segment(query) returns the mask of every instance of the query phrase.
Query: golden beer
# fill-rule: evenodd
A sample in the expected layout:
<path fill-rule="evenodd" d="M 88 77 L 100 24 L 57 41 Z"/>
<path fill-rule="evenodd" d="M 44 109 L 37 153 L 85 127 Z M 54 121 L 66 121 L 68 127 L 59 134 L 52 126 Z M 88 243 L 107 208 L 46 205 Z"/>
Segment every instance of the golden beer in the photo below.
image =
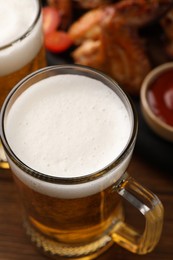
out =
<path fill-rule="evenodd" d="M 38 53 L 34 59 L 26 65 L 18 70 L 9 74 L 4 76 L 0 76 L 1 95 L 0 96 L 0 108 L 5 98 L 13 87 L 22 79 L 29 74 L 36 70 L 45 66 L 46 64 L 45 53 L 45 49 L 43 45 L 42 45 Z"/>
<path fill-rule="evenodd" d="M 52 197 L 42 194 L 33 190 L 23 183 L 18 178 L 14 177 L 19 188 L 25 211 L 25 218 L 29 225 L 33 227 L 39 232 L 47 236 L 48 237 L 56 239 L 56 242 L 73 245 L 84 245 L 100 239 L 104 233 L 111 233 L 111 232 L 118 221 L 123 220 L 122 204 L 121 204 L 119 195 L 114 190 L 112 186 L 96 194 L 90 196 L 72 199 L 64 199 Z"/>

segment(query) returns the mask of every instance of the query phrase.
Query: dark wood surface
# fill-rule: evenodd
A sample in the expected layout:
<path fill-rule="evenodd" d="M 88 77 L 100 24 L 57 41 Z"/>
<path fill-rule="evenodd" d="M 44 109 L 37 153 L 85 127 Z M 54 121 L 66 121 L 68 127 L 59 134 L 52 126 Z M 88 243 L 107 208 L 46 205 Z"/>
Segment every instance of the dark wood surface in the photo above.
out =
<path fill-rule="evenodd" d="M 161 260 L 169 260 L 173 259 L 173 175 L 173 171 L 158 168 L 157 165 L 150 163 L 143 157 L 138 154 L 135 149 L 134 155 L 130 164 L 128 172 L 142 184 L 158 195 L 164 206 L 165 210 L 165 214 L 163 232 L 159 243 L 153 252 L 143 256 L 135 255 L 116 245 L 112 246 L 109 250 L 98 258 L 98 260 L 110 260 L 114 259 L 121 260 L 154 260 L 152 259 Z M 45 256 L 44 256 L 31 244 L 29 239 L 26 235 L 22 225 L 22 216 L 21 207 L 16 188 L 13 181 L 12 176 L 10 171 L 0 169 L 0 174 L 0 260 L 38 260 L 49 259 Z M 126 213 L 129 221 L 138 223 L 138 225 L 142 225 L 143 219 L 135 213 L 130 206 L 126 205 Z"/>

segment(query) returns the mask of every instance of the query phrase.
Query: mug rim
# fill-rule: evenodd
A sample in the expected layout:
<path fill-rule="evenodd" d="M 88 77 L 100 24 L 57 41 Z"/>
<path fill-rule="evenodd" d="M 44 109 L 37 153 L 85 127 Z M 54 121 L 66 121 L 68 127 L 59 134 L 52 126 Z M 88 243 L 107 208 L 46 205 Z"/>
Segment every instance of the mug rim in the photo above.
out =
<path fill-rule="evenodd" d="M 40 180 L 52 183 L 65 184 L 74 184 L 85 183 L 89 181 L 92 181 L 101 177 L 118 166 L 128 155 L 130 153 L 137 136 L 138 125 L 137 114 L 132 101 L 128 94 L 124 92 L 117 82 L 108 76 L 96 69 L 91 68 L 87 66 L 70 64 L 56 65 L 45 67 L 34 72 L 25 77 L 15 85 L 6 98 L 1 109 L 0 120 L 0 131 L 1 141 L 7 155 L 13 162 L 17 166 L 26 173 Z M 5 134 L 4 123 L 5 116 L 7 108 L 11 99 L 18 89 L 23 88 L 25 83 L 42 74 L 52 71 L 60 70 L 75 70 L 77 75 L 86 75 L 84 74 L 80 74 L 79 71 L 83 72 L 87 72 L 90 77 L 93 72 L 95 76 L 99 76 L 98 80 L 104 79 L 107 84 L 106 84 L 109 88 L 114 86 L 118 91 L 119 97 L 122 101 L 129 108 L 130 112 L 129 111 L 132 121 L 131 128 L 131 132 L 128 141 L 126 145 L 118 156 L 112 161 L 101 169 L 83 176 L 73 177 L 59 177 L 50 175 L 46 175 L 46 174 L 33 169 L 27 165 L 20 159 L 15 155 L 8 142 Z M 52 75 L 58 75 L 57 73 Z M 42 78 L 38 80 L 42 80 Z"/>
<path fill-rule="evenodd" d="M 41 13 L 41 4 L 40 0 L 36 0 L 38 4 L 38 11 L 36 16 L 32 23 L 26 31 L 20 36 L 15 39 L 16 40 L 11 41 L 7 44 L 0 46 L 0 51 L 2 51 L 13 46 L 15 44 L 22 41 L 23 40 L 31 33 L 29 32 L 32 32 L 40 17 Z"/>

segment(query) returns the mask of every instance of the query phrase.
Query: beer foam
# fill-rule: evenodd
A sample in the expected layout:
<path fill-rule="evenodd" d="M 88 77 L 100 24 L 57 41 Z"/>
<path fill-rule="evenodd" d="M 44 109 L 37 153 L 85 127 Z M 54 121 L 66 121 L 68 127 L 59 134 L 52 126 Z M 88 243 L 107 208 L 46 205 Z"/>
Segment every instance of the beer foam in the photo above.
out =
<path fill-rule="evenodd" d="M 24 38 L 20 41 L 16 42 L 9 47 L 1 50 L 2 47 L 12 43 L 23 36 L 33 24 L 37 16 L 39 5 L 39 1 L 33 0 L 12 0 L 0 0 L 0 30 L 1 34 L 0 41 L 0 76 L 3 76 L 18 70 L 19 69 L 24 66 L 34 58 L 40 49 L 43 41 L 42 36 L 42 23 L 40 18 L 37 24 L 34 28 L 31 33 L 28 34 L 26 38 Z"/>
<path fill-rule="evenodd" d="M 18 166 L 14 164 L 8 156 L 7 155 L 8 160 L 10 163 L 11 168 L 14 173 L 22 182 L 35 191 L 48 196 L 57 198 L 66 199 L 73 199 L 87 197 L 100 192 L 113 185 L 123 174 L 126 170 L 128 166 L 132 154 L 132 150 L 130 150 L 130 152 L 124 160 L 124 161 L 119 164 L 119 165 L 109 172 L 101 177 L 93 181 L 88 182 L 79 184 L 74 184 L 70 185 L 51 183 L 39 180 L 30 175 L 29 175 L 21 170 Z"/>
<path fill-rule="evenodd" d="M 81 177 L 99 171 L 114 161 L 122 152 L 125 148 L 130 138 L 132 128 L 129 115 L 122 101 L 115 92 L 99 81 L 84 76 L 72 75 L 58 75 L 43 80 L 33 85 L 19 96 L 11 108 L 7 117 L 5 124 L 6 137 L 11 148 L 18 158 L 25 164 L 38 171 L 47 175 L 67 178 L 72 177 Z M 54 194 L 54 189 L 50 188 L 50 183 L 45 185 L 42 182 L 24 174 L 22 178 L 33 179 L 29 182 L 33 189 L 33 181 L 40 191 L 44 185 L 44 192 L 48 191 Z M 95 187 L 90 183 L 84 188 L 80 189 L 80 194 L 95 192 Z M 127 164 L 128 160 L 115 172 L 113 172 L 114 180 L 119 178 Z M 62 189 L 58 189 L 62 197 L 71 196 L 73 192 L 69 193 L 72 188 L 68 185 L 68 195 Z M 107 179 L 106 184 L 113 178 L 103 177 Z M 101 182 L 98 187 L 106 185 Z"/>

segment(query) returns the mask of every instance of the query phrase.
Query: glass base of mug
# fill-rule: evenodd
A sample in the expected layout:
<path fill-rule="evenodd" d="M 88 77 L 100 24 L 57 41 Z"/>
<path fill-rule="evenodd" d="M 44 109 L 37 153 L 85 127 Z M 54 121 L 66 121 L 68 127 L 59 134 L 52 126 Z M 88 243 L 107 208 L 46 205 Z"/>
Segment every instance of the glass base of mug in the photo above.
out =
<path fill-rule="evenodd" d="M 0 144 L 0 168 L 7 169 L 9 169 L 9 165 L 6 158 L 3 147 L 2 146 L 1 141 Z"/>
<path fill-rule="evenodd" d="M 102 237 L 98 240 L 83 246 L 70 246 L 59 243 L 58 242 L 47 237 L 37 231 L 29 224 L 27 220 L 25 220 L 24 223 L 24 227 L 26 230 L 27 235 L 28 235 L 33 243 L 46 255 L 53 259 L 71 259 L 75 260 L 76 259 L 80 259 L 84 260 L 93 259 L 97 257 L 104 252 L 110 247 L 112 246 L 113 242 L 110 236 L 106 235 Z"/>

